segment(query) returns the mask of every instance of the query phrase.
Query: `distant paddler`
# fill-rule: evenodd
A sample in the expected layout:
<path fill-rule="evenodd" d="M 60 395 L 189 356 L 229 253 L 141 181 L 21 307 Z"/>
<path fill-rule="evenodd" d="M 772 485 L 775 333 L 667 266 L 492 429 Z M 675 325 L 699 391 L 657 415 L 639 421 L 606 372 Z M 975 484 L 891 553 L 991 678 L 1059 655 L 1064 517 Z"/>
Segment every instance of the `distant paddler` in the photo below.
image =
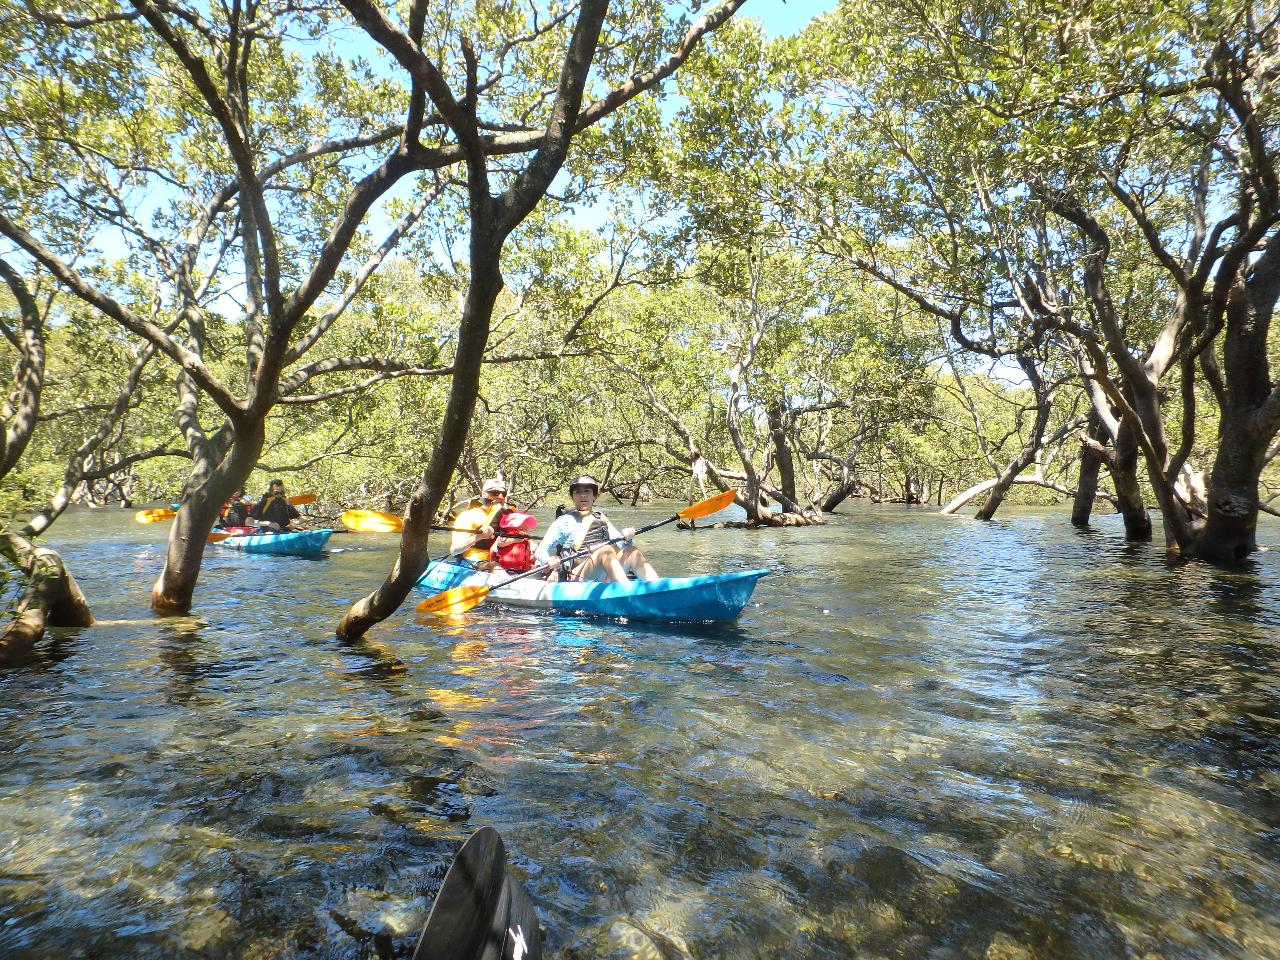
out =
<path fill-rule="evenodd" d="M 245 501 L 243 489 L 238 489 L 224 506 L 219 518 L 218 526 L 225 527 L 244 527 L 249 525 L 250 505 Z"/>
<path fill-rule="evenodd" d="M 249 513 L 249 518 L 257 522 L 257 526 L 267 532 L 280 532 L 295 529 L 293 524 L 301 515 L 286 496 L 283 481 L 279 479 L 272 479 L 269 484 L 268 491 Z"/>

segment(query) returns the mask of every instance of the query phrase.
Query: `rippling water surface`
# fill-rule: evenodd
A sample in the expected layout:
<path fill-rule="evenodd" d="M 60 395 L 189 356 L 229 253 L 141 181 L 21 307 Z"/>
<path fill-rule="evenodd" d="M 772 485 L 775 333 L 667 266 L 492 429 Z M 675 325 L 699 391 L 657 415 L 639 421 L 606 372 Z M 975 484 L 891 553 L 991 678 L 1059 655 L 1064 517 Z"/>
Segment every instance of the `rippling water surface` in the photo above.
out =
<path fill-rule="evenodd" d="M 394 537 L 334 535 L 330 558 L 314 561 L 210 551 L 192 617 L 153 619 L 146 598 L 161 565 L 164 531 L 113 513 L 81 513 L 62 520 L 51 536 L 82 583 L 101 625 L 46 640 L 31 663 L 0 673 L 0 955 L 8 957 L 354 957 L 407 955 L 457 843 L 483 824 L 497 826 L 543 920 L 551 956 L 570 958 L 1255 958 L 1280 956 L 1277 639 L 1280 635 L 1280 559 L 1264 552 L 1243 572 L 1169 566 L 1151 546 L 1126 546 L 1114 517 L 1080 534 L 1060 511 L 1021 511 L 988 525 L 911 508 L 855 506 L 822 529 L 659 531 L 645 536 L 651 556 L 670 574 L 772 566 L 740 623 L 727 627 L 658 627 L 552 617 L 483 606 L 453 622 L 417 621 L 408 607 L 357 645 L 339 644 L 331 631 L 347 602 L 377 584 L 393 559 Z M 612 511 L 627 522 L 662 516 L 658 508 Z"/>

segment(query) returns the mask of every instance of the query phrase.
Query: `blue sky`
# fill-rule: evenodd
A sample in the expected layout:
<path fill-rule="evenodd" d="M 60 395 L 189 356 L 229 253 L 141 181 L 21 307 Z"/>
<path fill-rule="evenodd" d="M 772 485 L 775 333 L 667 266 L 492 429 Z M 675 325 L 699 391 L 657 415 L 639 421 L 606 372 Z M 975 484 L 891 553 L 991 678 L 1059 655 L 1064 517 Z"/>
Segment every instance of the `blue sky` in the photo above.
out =
<path fill-rule="evenodd" d="M 835 9 L 838 0 L 749 0 L 739 11 L 739 16 L 750 16 L 760 20 L 769 36 L 774 37 L 795 33 L 806 25 L 814 16 Z"/>

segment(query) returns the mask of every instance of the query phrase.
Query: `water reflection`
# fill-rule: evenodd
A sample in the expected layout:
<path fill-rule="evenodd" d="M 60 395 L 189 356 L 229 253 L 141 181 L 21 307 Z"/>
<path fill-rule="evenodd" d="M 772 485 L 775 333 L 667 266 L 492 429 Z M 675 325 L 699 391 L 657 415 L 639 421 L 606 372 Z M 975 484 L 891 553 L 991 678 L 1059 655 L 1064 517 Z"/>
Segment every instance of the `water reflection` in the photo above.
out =
<path fill-rule="evenodd" d="M 1114 517 L 1082 535 L 1059 512 L 1015 511 L 995 525 L 888 507 L 860 509 L 818 531 L 655 530 L 650 554 L 662 569 L 701 573 L 772 565 L 742 621 L 730 627 L 668 627 L 555 617 L 485 605 L 450 622 L 399 617 L 354 644 L 332 637 L 346 599 L 382 578 L 395 540 L 366 537 L 325 561 L 279 567 L 227 551 L 208 557 L 197 618 L 156 620 L 145 609 L 162 551 L 126 524 L 104 542 L 101 514 L 60 529 L 61 547 L 104 623 L 43 645 L 32 664 L 0 673 L 0 736 L 10 748 L 0 766 L 0 953 L 6 956 L 361 957 L 407 951 L 458 841 L 484 823 L 501 829 L 560 957 L 1257 957 L 1278 955 L 1276 626 L 1280 625 L 1280 562 L 1269 552 L 1241 571 L 1169 566 L 1151 545 L 1126 545 Z"/>

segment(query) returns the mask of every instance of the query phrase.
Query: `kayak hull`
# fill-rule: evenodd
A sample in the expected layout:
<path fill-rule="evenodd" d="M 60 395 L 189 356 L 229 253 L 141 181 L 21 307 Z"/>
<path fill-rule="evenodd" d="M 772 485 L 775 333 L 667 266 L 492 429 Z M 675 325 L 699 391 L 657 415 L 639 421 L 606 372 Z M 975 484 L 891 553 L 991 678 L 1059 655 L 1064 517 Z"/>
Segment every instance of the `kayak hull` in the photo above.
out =
<path fill-rule="evenodd" d="M 765 569 L 698 577 L 661 578 L 654 581 L 552 583 L 530 577 L 501 586 L 495 586 L 510 578 L 509 573 L 482 573 L 469 565 L 444 560 L 432 562 L 417 584 L 418 589 L 432 595 L 460 586 L 486 585 L 492 588 L 488 596 L 491 600 L 513 606 L 546 610 L 550 612 L 660 622 L 722 622 L 736 619 L 749 600 L 758 580 L 771 571 Z"/>
<path fill-rule="evenodd" d="M 246 553 L 311 557 L 322 555 L 333 530 L 322 529 L 266 535 L 233 536 L 218 542 L 217 546 L 239 550 Z"/>

